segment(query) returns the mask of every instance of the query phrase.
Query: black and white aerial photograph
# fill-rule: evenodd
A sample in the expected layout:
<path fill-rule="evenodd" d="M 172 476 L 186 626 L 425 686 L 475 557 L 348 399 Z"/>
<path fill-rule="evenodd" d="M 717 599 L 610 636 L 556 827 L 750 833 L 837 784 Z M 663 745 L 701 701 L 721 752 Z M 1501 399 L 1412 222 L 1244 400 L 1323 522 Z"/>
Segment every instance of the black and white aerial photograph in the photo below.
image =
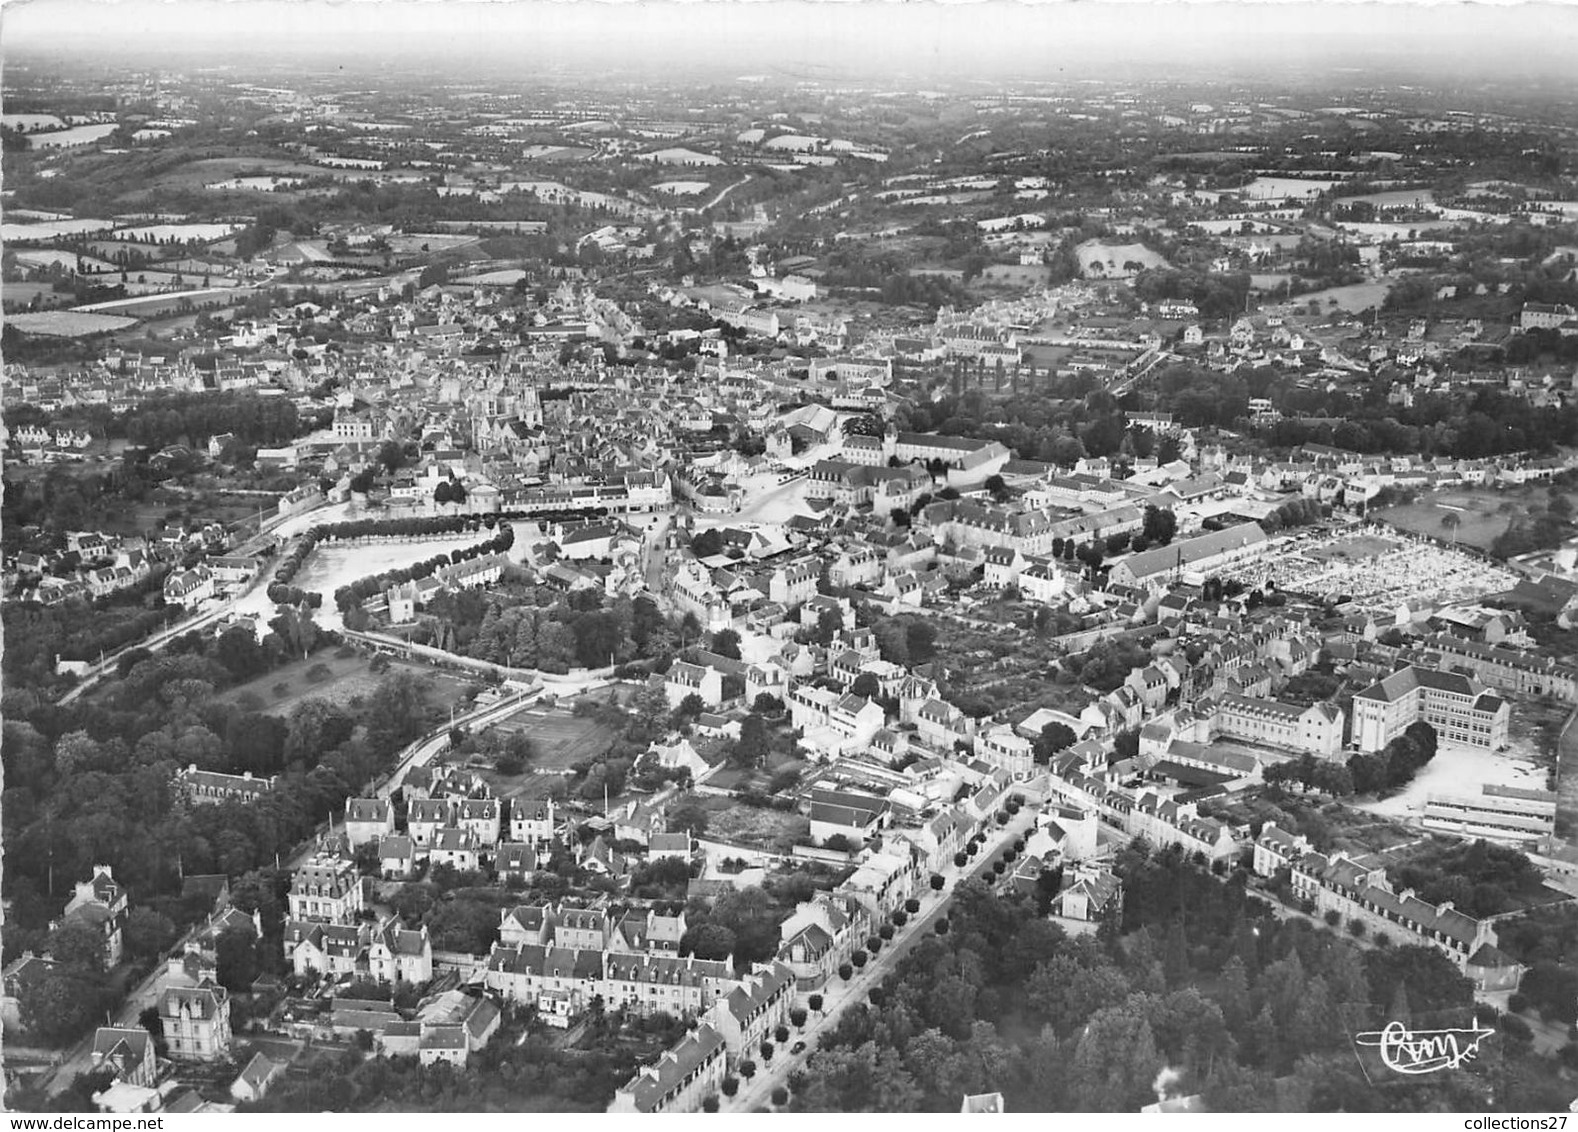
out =
<path fill-rule="evenodd" d="M 20 0 L 0 11 L 3 438 L 0 889 L 4 1110 L 123 1118 L 125 1130 L 192 1113 L 1090 1113 L 1427 1113 L 1540 1116 L 1559 1130 L 1578 1100 L 1578 4 L 708 0 Z"/>

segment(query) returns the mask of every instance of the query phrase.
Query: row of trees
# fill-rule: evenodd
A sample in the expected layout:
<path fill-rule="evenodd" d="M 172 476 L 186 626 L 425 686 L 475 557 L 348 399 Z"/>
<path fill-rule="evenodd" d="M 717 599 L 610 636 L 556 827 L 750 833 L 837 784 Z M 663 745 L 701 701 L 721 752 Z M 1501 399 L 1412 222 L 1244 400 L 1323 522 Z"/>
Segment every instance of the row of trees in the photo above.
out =
<path fill-rule="evenodd" d="M 369 598 L 382 593 L 389 588 L 430 576 L 439 569 L 488 555 L 506 553 L 514 543 L 513 527 L 504 523 L 496 536 L 477 544 L 426 559 L 407 567 L 400 568 L 365 577 L 336 590 L 333 596 L 336 606 L 344 613 L 348 613 Z"/>
<path fill-rule="evenodd" d="M 1324 505 L 1312 498 L 1297 498 L 1285 502 L 1268 514 L 1261 522 L 1262 527 L 1272 534 L 1281 529 L 1308 525 L 1329 516 L 1332 509 L 1328 503 Z"/>
<path fill-rule="evenodd" d="M 1435 755 L 1438 741 L 1435 729 L 1427 722 L 1420 720 L 1411 724 L 1380 751 L 1352 756 L 1344 765 L 1307 754 L 1299 759 L 1267 767 L 1264 772 L 1265 783 L 1273 786 L 1291 783 L 1337 797 L 1372 794 L 1399 789 L 1408 784 Z"/>
<path fill-rule="evenodd" d="M 322 603 L 322 594 L 315 591 L 309 591 L 293 586 L 274 582 L 267 587 L 266 597 L 277 606 L 304 606 L 310 609 L 320 608 Z"/>

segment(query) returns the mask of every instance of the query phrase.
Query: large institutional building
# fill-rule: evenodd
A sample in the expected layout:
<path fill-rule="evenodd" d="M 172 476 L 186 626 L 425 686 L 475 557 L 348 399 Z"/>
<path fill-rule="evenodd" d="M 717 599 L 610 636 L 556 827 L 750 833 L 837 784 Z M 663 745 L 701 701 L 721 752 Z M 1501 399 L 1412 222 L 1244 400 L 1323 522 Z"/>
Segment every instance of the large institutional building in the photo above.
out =
<path fill-rule="evenodd" d="M 1434 728 L 1440 741 L 1498 751 L 1508 745 L 1510 707 L 1506 700 L 1490 692 L 1470 676 L 1409 665 L 1356 695 L 1353 701 L 1353 740 L 1362 753 L 1378 752 L 1414 722 L 1422 719 Z"/>

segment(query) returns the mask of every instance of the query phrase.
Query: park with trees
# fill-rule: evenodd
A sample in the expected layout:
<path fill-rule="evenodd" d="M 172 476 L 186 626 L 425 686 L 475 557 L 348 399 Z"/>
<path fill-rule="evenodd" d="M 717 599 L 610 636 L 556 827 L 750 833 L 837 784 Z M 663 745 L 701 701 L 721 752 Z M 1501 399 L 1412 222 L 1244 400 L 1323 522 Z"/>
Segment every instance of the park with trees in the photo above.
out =
<path fill-rule="evenodd" d="M 1000 896 L 977 882 L 960 886 L 945 934 L 933 934 L 907 954 L 867 1003 L 850 1009 L 789 1084 L 794 1112 L 956 1111 L 961 1095 L 1001 1090 L 1008 1111 L 1132 1112 L 1156 1099 L 1153 1083 L 1164 1066 L 1177 1073 L 1173 1096 L 1200 1095 L 1210 1111 L 1394 1111 L 1439 1106 L 1450 1111 L 1567 1103 L 1560 1067 L 1573 1058 L 1535 1055 L 1512 1020 L 1505 1024 L 1501 1055 L 1458 1075 L 1446 1075 L 1403 1089 L 1369 1082 L 1352 1054 L 1352 1033 L 1379 1018 L 1467 1017 L 1475 1010 L 1471 986 L 1441 952 L 1431 947 L 1364 946 L 1299 919 L 1282 920 L 1247 890 L 1242 870 L 1226 876 L 1176 849 L 1154 852 L 1140 841 L 1121 852 L 1115 866 L 1126 892 L 1120 917 L 1104 921 L 1095 935 L 1072 937 L 1038 915 L 1033 896 Z M 1495 1010 L 1479 1013 L 1497 1028 Z"/>

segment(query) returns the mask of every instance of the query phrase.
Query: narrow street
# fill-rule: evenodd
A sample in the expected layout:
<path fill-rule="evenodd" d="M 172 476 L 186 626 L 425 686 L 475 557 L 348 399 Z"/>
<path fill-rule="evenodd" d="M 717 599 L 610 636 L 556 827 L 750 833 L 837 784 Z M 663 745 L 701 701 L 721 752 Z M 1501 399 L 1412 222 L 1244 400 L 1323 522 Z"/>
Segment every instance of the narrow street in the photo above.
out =
<path fill-rule="evenodd" d="M 1038 809 L 1028 804 L 1006 826 L 996 827 L 977 855 L 961 869 L 949 862 L 940 871 L 946 881 L 942 891 L 934 894 L 927 883 L 919 896 L 922 907 L 870 962 L 846 983 L 834 976 L 822 990 L 824 1009 L 818 1017 L 809 1018 L 802 1030 L 793 1033 L 787 1048 L 776 1050 L 772 1062 L 764 1064 L 757 1055 L 757 1072 L 750 1082 L 742 1081 L 734 1098 L 720 1096 L 720 1112 L 746 1113 L 769 1107 L 773 1089 L 786 1083 L 793 1072 L 802 1067 L 817 1047 L 820 1037 L 835 1030 L 845 1010 L 867 1001 L 869 994 L 919 941 L 934 933 L 936 921 L 950 905 L 961 880 L 979 877 L 1015 838 L 1032 830 Z M 788 1049 L 803 1041 L 806 1048 L 799 1054 L 791 1054 Z"/>

